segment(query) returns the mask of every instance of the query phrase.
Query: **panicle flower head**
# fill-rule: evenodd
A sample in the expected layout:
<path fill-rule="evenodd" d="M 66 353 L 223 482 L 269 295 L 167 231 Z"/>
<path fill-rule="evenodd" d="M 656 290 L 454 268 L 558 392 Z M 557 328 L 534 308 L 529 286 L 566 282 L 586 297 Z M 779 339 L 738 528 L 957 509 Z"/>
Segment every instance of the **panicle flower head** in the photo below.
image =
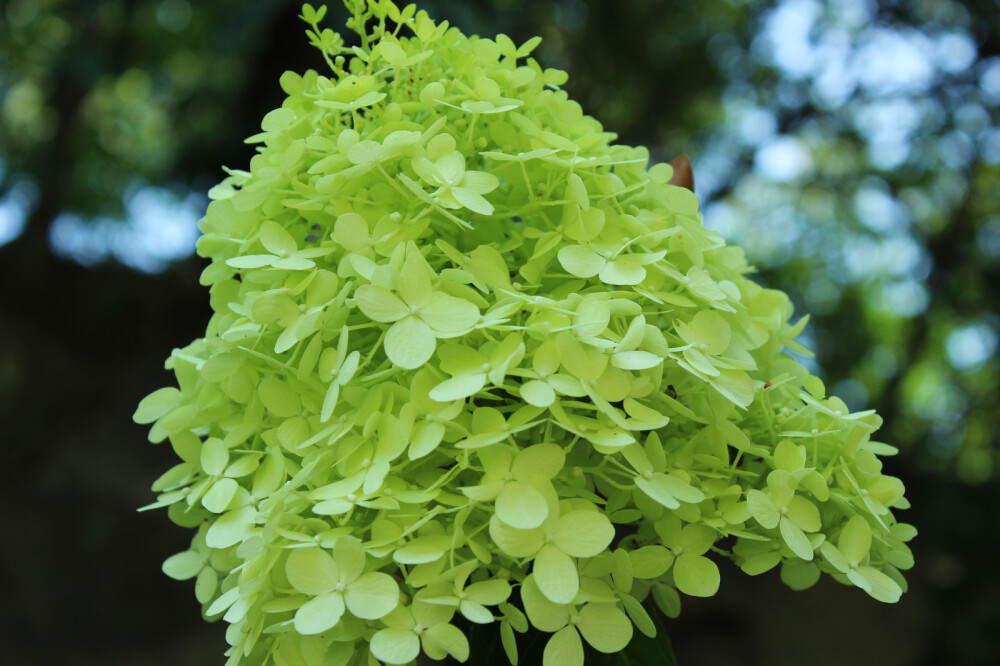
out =
<path fill-rule="evenodd" d="M 348 47 L 338 34 L 318 26 L 326 10 L 304 6 L 302 17 L 331 71 L 283 74 L 284 104 L 264 117 L 249 171 L 232 171 L 212 192 L 197 251 L 211 262 L 202 275 L 214 311 L 205 335 L 167 359 L 178 382 L 143 399 L 135 415 L 155 443 L 168 440 L 181 460 L 152 486 L 174 522 L 197 530 L 190 549 L 166 560 L 163 571 L 176 579 L 192 579 L 207 617 L 229 622 L 230 664 L 408 664 L 418 657 L 468 659 L 470 647 L 462 626 L 496 623 L 511 662 L 517 661 L 516 632 L 550 631 L 545 666 L 582 666 L 584 642 L 603 652 L 620 651 L 636 630 L 650 635 L 656 629 L 642 603 L 649 597 L 670 617 L 680 610 L 680 595 L 712 596 L 721 580 L 713 554 L 729 557 L 750 576 L 780 566 L 783 580 L 795 589 L 810 587 L 823 572 L 884 602 L 897 601 L 913 558 L 905 544 L 916 532 L 891 513 L 907 506 L 900 480 L 883 474 L 879 456 L 895 450 L 870 438 L 882 421 L 872 412 L 852 413 L 786 351 L 802 351 L 788 296 L 750 282 L 743 253 L 703 226 L 696 195 L 671 183 L 670 165 L 650 165 L 646 149 L 621 145 L 560 88 L 567 76 L 530 58 L 538 38 L 519 46 L 506 37 L 469 37 L 417 10 L 382 0 L 345 0 L 361 45 Z"/>

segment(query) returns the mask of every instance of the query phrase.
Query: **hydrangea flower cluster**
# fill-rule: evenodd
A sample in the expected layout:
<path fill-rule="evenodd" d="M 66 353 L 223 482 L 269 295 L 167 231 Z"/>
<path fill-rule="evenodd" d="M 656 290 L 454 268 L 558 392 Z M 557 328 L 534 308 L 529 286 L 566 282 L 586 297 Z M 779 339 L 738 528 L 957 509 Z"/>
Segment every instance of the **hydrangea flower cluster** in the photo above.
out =
<path fill-rule="evenodd" d="M 916 532 L 890 512 L 907 506 L 900 480 L 883 474 L 879 456 L 895 450 L 869 438 L 881 423 L 874 412 L 852 413 L 784 350 L 801 350 L 788 296 L 750 282 L 744 254 L 703 225 L 694 193 L 671 184 L 671 166 L 649 163 L 646 149 L 620 145 L 559 88 L 567 76 L 528 57 L 539 39 L 518 46 L 505 36 L 481 39 L 384 0 L 345 0 L 361 45 L 348 48 L 337 33 L 317 27 L 326 9 L 303 8 L 309 37 L 330 65 L 331 75 L 285 73 L 280 81 L 288 99 L 264 118 L 249 171 L 234 171 L 212 192 L 197 251 L 212 262 L 202 274 L 214 310 L 205 337 L 173 352 L 167 362 L 179 384 L 148 395 L 135 414 L 155 442 L 169 441 L 181 461 L 152 486 L 174 522 L 197 530 L 190 549 L 166 560 L 163 570 L 176 579 L 192 579 L 206 616 L 228 622 L 229 664 L 409 664 L 418 657 L 468 659 L 467 623 L 496 624 L 511 663 L 517 664 L 517 634 L 532 628 L 552 634 L 545 649 L 545 666 L 582 666 L 585 642 L 602 653 L 623 650 L 635 631 L 655 633 L 645 600 L 676 617 L 682 595 L 712 596 L 721 582 L 717 559 L 726 557 L 752 576 L 780 566 L 782 580 L 795 589 L 810 587 L 823 572 L 884 602 L 895 602 L 907 585 L 899 572 L 914 563 L 906 543 Z"/>

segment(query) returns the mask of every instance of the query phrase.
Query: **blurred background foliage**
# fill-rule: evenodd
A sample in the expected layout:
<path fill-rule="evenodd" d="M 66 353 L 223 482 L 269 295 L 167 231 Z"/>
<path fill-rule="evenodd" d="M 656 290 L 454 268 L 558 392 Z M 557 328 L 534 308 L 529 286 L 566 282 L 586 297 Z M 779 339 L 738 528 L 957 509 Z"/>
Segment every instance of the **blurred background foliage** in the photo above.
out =
<path fill-rule="evenodd" d="M 805 593 L 790 593 L 771 574 L 750 580 L 729 566 L 719 598 L 690 601 L 680 619 L 669 624 L 680 664 L 987 664 L 1000 657 L 1000 576 L 993 560 L 1000 549 L 1000 391 L 997 354 L 1000 265 L 1000 3 L 996 0 L 700 0 L 425 0 L 420 6 L 471 33 L 545 37 L 536 55 L 543 63 L 569 71 L 569 94 L 627 143 L 648 145 L 656 161 L 689 154 L 707 223 L 745 249 L 762 282 L 789 292 L 799 312 L 813 315 L 804 341 L 817 352 L 813 367 L 853 409 L 874 407 L 887 419 L 881 438 L 901 448 L 887 466 L 906 481 L 913 508 L 904 518 L 920 528 L 910 594 L 896 607 L 885 607 L 828 581 Z M 131 515 L 173 454 L 149 445 L 128 418 L 138 398 L 169 380 L 161 365 L 169 350 L 202 334 L 208 318 L 207 294 L 196 282 L 203 262 L 191 256 L 207 189 L 222 177 L 221 164 L 241 169 L 254 152 L 242 141 L 283 98 L 277 83 L 281 71 L 322 67 L 320 55 L 307 46 L 295 1 L 258 0 L 0 0 L 0 418 L 3 425 L 1 511 L 7 525 L 0 557 L 0 584 L 7 601 L 0 615 L 0 662 L 8 664 L 221 664 L 222 627 L 202 625 L 189 589 L 158 574 L 161 559 L 186 547 L 186 536 L 160 516 Z M 341 6 L 332 4 L 327 26 L 343 25 Z"/>

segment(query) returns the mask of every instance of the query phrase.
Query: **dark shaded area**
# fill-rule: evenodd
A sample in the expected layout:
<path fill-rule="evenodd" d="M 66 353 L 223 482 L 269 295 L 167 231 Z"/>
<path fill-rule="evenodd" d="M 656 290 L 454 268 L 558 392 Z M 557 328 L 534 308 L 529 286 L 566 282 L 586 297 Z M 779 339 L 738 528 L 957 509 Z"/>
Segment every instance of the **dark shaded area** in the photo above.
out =
<path fill-rule="evenodd" d="M 815 313 L 810 332 L 830 389 L 851 394 L 851 407 L 874 406 L 887 418 L 883 438 L 903 449 L 887 466 L 905 481 L 912 506 L 904 518 L 919 528 L 909 594 L 891 607 L 828 580 L 801 594 L 787 591 L 775 572 L 753 579 L 724 564 L 721 592 L 713 599 L 685 599 L 682 616 L 666 623 L 680 664 L 913 664 L 993 664 L 1000 658 L 1000 570 L 1000 489 L 996 468 L 1000 389 L 995 355 L 1000 256 L 1000 134 L 997 130 L 1000 95 L 1000 8 L 995 2 L 797 3 L 818 9 L 808 34 L 840 29 L 858 50 L 873 26 L 907 36 L 967 35 L 976 49 L 972 63 L 960 70 L 939 69 L 925 86 L 884 90 L 862 83 L 840 103 L 823 92 L 821 71 L 794 74 L 767 45 L 767 26 L 789 2 L 513 0 L 461 3 L 429 0 L 424 7 L 470 32 L 508 34 L 518 42 L 541 33 L 540 61 L 570 71 L 569 93 L 625 142 L 648 145 L 657 160 L 690 153 L 701 193 L 717 205 L 706 216 L 746 250 L 769 284 L 788 290 L 802 310 Z M 172 381 L 162 364 L 170 349 L 201 335 L 209 314 L 207 291 L 197 284 L 202 260 L 183 258 L 159 273 L 130 269 L 112 251 L 75 255 L 50 243 L 55 223 L 66 212 L 86 220 L 123 216 L 130 190 L 151 185 L 183 197 L 202 193 L 221 177 L 220 164 L 244 168 L 254 151 L 241 142 L 280 101 L 279 73 L 321 67 L 321 57 L 306 45 L 295 4 L 274 0 L 190 2 L 183 0 L 10 0 L 0 3 L 0 399 L 3 541 L 0 551 L 0 664 L 150 665 L 223 663 L 224 626 L 201 621 L 190 583 L 176 583 L 158 571 L 162 559 L 187 547 L 190 535 L 159 513 L 134 512 L 152 499 L 147 487 L 175 461 L 171 450 L 145 442 L 146 429 L 130 422 L 139 398 Z M 924 110 L 906 139 L 910 154 L 898 164 L 882 161 L 892 147 L 865 127 L 866 112 L 904 99 Z M 911 222 L 903 232 L 878 226 L 895 208 L 866 216 L 863 203 L 878 193 L 906 207 Z M 778 135 L 807 146 L 812 167 L 791 174 L 795 152 L 779 153 L 775 168 L 764 157 Z M 876 263 L 903 254 L 905 237 L 919 249 L 915 268 L 881 273 Z M 911 282 L 925 292 L 924 307 L 899 310 Z M 851 258 L 878 246 L 863 262 L 871 275 L 851 278 Z M 21 214 L 24 230 L 3 238 L 3 222 Z M 868 7 L 858 20 L 843 18 L 844 6 Z M 773 121 L 770 139 L 745 139 Z M 342 25 L 340 6 L 332 7 L 326 25 Z"/>

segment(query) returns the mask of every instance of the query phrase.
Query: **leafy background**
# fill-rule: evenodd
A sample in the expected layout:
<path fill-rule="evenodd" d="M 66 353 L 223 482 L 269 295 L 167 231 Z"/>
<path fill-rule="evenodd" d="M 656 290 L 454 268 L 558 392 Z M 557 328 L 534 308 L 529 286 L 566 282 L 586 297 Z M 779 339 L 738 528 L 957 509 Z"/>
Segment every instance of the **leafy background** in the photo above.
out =
<path fill-rule="evenodd" d="M 658 160 L 690 154 L 707 222 L 747 250 L 762 282 L 788 291 L 800 311 L 814 315 L 806 335 L 827 384 L 853 408 L 874 407 L 887 419 L 881 438 L 902 448 L 886 471 L 906 480 L 913 508 L 903 517 L 919 527 L 910 592 L 892 608 L 826 579 L 809 592 L 791 593 L 771 573 L 752 580 L 724 562 L 721 593 L 713 599 L 687 599 L 680 619 L 666 623 L 680 664 L 987 664 L 1000 656 L 1000 575 L 994 561 L 1000 549 L 1000 477 L 997 290 L 1000 279 L 1000 4 L 994 0 L 782 0 L 777 2 L 649 0 L 427 0 L 421 6 L 471 33 L 545 37 L 537 57 L 569 72 L 569 94 L 627 143 L 648 145 Z M 0 661 L 6 664 L 219 664 L 224 646 L 222 627 L 202 623 L 189 585 L 175 583 L 158 572 L 162 558 L 186 547 L 188 535 L 161 516 L 132 512 L 150 499 L 148 485 L 172 460 L 172 451 L 151 446 L 129 417 L 138 399 L 169 380 L 161 365 L 169 350 L 202 334 L 208 318 L 207 294 L 196 282 L 203 262 L 191 255 L 207 189 L 221 177 L 220 165 L 243 166 L 253 153 L 241 140 L 257 131 L 262 115 L 280 103 L 279 74 L 322 65 L 303 37 L 297 3 L 275 0 L 6 0 L 0 3 L 0 472 L 0 513 L 5 519 L 0 561 Z M 328 25 L 343 25 L 340 7 L 332 5 Z"/>

